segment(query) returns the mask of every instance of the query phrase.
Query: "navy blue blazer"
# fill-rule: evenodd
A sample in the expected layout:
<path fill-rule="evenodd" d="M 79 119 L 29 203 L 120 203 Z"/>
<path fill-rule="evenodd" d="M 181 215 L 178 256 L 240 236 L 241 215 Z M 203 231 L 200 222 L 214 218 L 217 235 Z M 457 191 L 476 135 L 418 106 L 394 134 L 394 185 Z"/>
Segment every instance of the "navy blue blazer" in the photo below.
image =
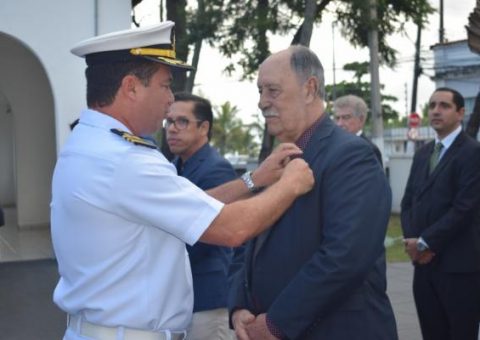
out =
<path fill-rule="evenodd" d="M 381 153 L 378 147 L 369 139 L 367 137 L 364 133 L 361 133 L 360 136 L 362 138 L 372 147 L 375 154 L 375 155 L 382 166 L 383 168 L 383 162 Z"/>
<path fill-rule="evenodd" d="M 401 218 L 404 237 L 409 238 L 422 237 L 436 255 L 430 264 L 438 266 L 445 272 L 471 272 L 480 271 L 480 144 L 465 133 L 461 132 L 443 156 L 433 172 L 429 176 L 429 160 L 433 151 L 434 141 L 423 146 L 415 154 L 405 192 L 401 205 Z"/>
<path fill-rule="evenodd" d="M 288 339 L 333 339 L 338 340 L 367 339 L 372 340 L 397 339 L 395 320 L 389 300 L 386 294 L 386 271 L 384 241 L 391 208 L 391 192 L 382 169 L 370 145 L 362 139 L 338 127 L 326 116 L 315 131 L 302 155 L 314 172 L 315 184 L 313 190 L 297 199 L 294 203 L 264 236 L 260 236 L 248 243 L 243 266 L 235 274 L 229 300 L 230 311 L 243 307 L 257 314 L 267 312 L 269 317 Z M 255 250 L 255 243 L 263 240 L 262 245 Z"/>
<path fill-rule="evenodd" d="M 227 247 L 214 246 L 199 242 L 192 246 L 187 246 L 191 264 L 193 280 L 194 296 L 194 312 L 226 307 L 228 284 L 227 285 L 228 270 L 232 257 L 232 249 Z M 182 176 L 188 179 L 203 190 L 207 190 L 223 184 L 236 178 L 236 174 L 230 163 L 225 159 L 212 147 L 208 143 L 203 146 L 183 164 Z M 173 162 L 178 167 L 179 160 L 177 157 Z"/>

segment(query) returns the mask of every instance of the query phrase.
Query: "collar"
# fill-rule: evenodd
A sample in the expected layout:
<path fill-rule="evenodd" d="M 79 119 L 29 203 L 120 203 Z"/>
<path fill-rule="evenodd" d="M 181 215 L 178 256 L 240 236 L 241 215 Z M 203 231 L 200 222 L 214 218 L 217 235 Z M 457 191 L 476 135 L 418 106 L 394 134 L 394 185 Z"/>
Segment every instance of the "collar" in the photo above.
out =
<path fill-rule="evenodd" d="M 435 143 L 441 142 L 443 146 L 443 150 L 446 151 L 452 144 L 461 131 L 462 129 L 460 124 L 457 128 L 441 140 L 438 138 L 438 134 L 435 138 Z"/>
<path fill-rule="evenodd" d="M 361 135 L 362 137 L 363 131 L 364 130 L 360 130 L 356 132 L 356 135 L 360 137 Z"/>
<path fill-rule="evenodd" d="M 133 133 L 125 125 L 116 119 L 108 115 L 98 111 L 91 109 L 86 109 L 81 112 L 79 124 L 87 125 L 95 128 L 106 129 L 104 130 L 116 129 L 130 133 Z"/>
<path fill-rule="evenodd" d="M 172 162 L 174 163 L 177 168 L 178 173 L 180 174 L 184 172 L 185 168 L 192 164 L 194 164 L 205 158 L 208 153 L 211 146 L 210 146 L 209 142 L 207 142 L 201 147 L 191 156 L 184 162 L 183 163 L 182 159 L 178 156 L 175 157 Z"/>
<path fill-rule="evenodd" d="M 320 124 L 323 119 L 325 115 L 326 114 L 324 114 L 313 123 L 310 127 L 305 130 L 295 143 L 302 151 L 305 150 L 306 147 L 308 143 L 313 135 L 314 132 Z"/>

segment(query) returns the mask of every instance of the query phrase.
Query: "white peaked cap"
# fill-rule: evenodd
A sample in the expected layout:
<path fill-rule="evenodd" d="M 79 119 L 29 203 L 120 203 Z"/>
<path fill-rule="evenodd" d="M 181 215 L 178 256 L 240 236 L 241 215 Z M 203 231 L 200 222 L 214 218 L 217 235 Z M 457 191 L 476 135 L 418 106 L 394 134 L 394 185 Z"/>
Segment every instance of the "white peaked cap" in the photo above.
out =
<path fill-rule="evenodd" d="M 106 63 L 130 62 L 141 58 L 165 64 L 175 68 L 192 69 L 191 66 L 176 58 L 174 30 L 174 22 L 170 21 L 166 21 L 161 23 L 153 25 L 114 32 L 94 37 L 83 41 L 74 46 L 70 51 L 75 55 L 81 57 L 85 57 L 88 65 Z"/>

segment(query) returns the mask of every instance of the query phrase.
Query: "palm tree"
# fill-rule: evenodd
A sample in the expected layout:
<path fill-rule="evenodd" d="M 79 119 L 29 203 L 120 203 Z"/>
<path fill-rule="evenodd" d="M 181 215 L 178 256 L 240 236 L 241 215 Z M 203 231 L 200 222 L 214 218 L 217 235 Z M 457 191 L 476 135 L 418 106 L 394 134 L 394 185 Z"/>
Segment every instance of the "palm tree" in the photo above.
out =
<path fill-rule="evenodd" d="M 252 155 L 252 151 L 256 149 L 257 145 L 254 134 L 256 123 L 248 125 L 244 125 L 242 121 L 236 115 L 239 109 L 228 101 L 220 105 L 219 109 L 215 109 L 215 120 L 213 125 L 212 138 L 211 142 L 219 151 L 223 156 L 227 153 L 233 153 L 237 152 L 241 154 L 247 154 Z"/>

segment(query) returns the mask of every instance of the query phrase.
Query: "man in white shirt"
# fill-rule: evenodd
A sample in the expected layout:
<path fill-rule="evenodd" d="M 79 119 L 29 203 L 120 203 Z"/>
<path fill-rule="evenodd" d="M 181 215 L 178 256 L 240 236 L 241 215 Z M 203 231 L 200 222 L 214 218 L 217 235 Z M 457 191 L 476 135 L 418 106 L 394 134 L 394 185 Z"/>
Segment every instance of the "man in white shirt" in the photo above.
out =
<path fill-rule="evenodd" d="M 54 302 L 70 316 L 64 339 L 125 339 L 183 339 L 191 318 L 193 299 L 190 267 L 184 243 L 192 245 L 199 240 L 206 243 L 230 246 L 237 246 L 272 225 L 296 198 L 309 190 L 314 183 L 311 171 L 303 160 L 297 159 L 288 162 L 289 157 L 300 152 L 294 145 L 282 145 L 250 177 L 233 181 L 205 193 L 187 180 L 178 176 L 176 170 L 152 144 L 138 136 L 150 135 L 159 128 L 173 99 L 171 89 L 172 71 L 191 68 L 175 58 L 173 22 L 165 22 L 154 26 L 117 32 L 85 40 L 72 49 L 73 54 L 86 58 L 87 96 L 88 109 L 82 112 L 79 121 L 60 154 L 53 174 L 51 213 L 52 239 L 59 266 L 60 279 L 54 293 Z M 258 186 L 267 188 L 259 194 L 247 199 Z"/>

